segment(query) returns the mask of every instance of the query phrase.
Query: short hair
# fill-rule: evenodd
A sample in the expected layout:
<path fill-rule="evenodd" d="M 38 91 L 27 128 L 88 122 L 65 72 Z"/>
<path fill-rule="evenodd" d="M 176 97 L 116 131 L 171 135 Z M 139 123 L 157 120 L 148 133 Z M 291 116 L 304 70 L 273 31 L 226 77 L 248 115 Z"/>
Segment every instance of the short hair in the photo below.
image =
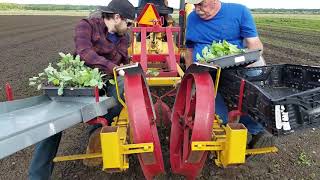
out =
<path fill-rule="evenodd" d="M 103 19 L 107 19 L 107 20 L 115 18 L 114 17 L 115 13 L 110 13 L 102 12 L 101 16 Z"/>

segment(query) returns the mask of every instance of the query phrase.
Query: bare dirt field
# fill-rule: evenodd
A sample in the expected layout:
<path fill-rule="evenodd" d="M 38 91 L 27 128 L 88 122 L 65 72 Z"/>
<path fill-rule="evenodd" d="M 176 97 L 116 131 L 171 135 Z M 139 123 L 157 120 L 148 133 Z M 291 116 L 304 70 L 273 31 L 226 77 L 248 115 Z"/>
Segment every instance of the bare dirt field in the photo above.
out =
<path fill-rule="evenodd" d="M 58 52 L 73 52 L 74 48 L 73 39 L 73 28 L 82 17 L 45 16 L 0 16 L 0 94 L 0 101 L 5 101 L 4 86 L 6 82 L 10 82 L 14 90 L 14 97 L 19 99 L 41 94 L 32 87 L 28 87 L 28 79 L 44 69 L 51 62 L 55 62 L 58 57 Z M 311 128 L 297 131 L 289 135 L 280 137 L 275 140 L 280 151 L 276 154 L 265 155 L 259 159 L 251 161 L 244 165 L 224 169 L 216 167 L 209 157 L 207 163 L 198 179 L 289 179 L 320 179 L 320 132 L 318 128 Z M 268 64 L 288 63 L 318 65 L 320 60 L 320 32 L 305 32 L 275 28 L 267 26 L 258 26 L 260 34 L 265 46 L 264 56 Z M 84 166 L 80 161 L 58 163 L 55 167 L 52 179 L 81 179 L 85 180 L 94 179 L 145 179 L 135 156 L 130 159 L 130 169 L 123 173 L 108 174 L 101 171 L 101 167 L 92 168 Z M 4 159 L 0 160 L 0 180 L 19 180 L 27 179 L 28 166 L 32 155 L 33 147 L 29 147 Z M 88 135 L 86 125 L 80 124 L 65 131 L 60 146 L 58 155 L 66 155 L 84 153 Z M 168 147 L 164 147 L 163 151 L 167 173 L 156 179 L 182 179 L 184 178 L 170 173 L 170 168 Z M 160 140 L 164 145 L 168 145 L 168 141 L 165 137 Z M 160 129 L 159 133 L 170 133 L 165 129 Z"/>

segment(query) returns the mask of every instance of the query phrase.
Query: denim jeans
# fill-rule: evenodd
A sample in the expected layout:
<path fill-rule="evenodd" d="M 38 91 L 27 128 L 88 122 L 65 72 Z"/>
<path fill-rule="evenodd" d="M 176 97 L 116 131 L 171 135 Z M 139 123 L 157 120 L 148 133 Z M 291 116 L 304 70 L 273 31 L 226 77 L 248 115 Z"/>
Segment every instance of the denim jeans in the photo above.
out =
<path fill-rule="evenodd" d="M 53 160 L 56 155 L 58 149 L 62 134 L 62 132 L 54 135 L 36 144 L 35 148 L 29 169 L 29 180 L 49 180 L 53 170 L 54 165 Z M 122 106 L 118 101 L 116 106 L 109 110 L 105 117 L 108 121 L 108 124 L 112 122 L 113 118 L 119 115 L 122 109 Z M 108 96 L 112 96 L 117 100 L 117 95 L 115 86 L 109 86 L 107 89 Z M 123 77 L 118 77 L 118 84 L 120 93 L 123 99 L 124 85 Z M 97 128 L 101 127 L 100 123 L 99 125 L 94 125 L 90 127 L 89 133 L 91 133 Z"/>
<path fill-rule="evenodd" d="M 58 149 L 62 134 L 62 132 L 59 133 L 54 135 L 36 144 L 34 153 L 31 162 L 29 170 L 29 179 L 32 180 L 49 180 L 52 173 L 54 165 L 53 161 L 52 161 L 56 155 Z"/>
<path fill-rule="evenodd" d="M 216 97 L 215 106 L 215 113 L 220 117 L 224 124 L 226 124 L 228 121 L 228 109 L 224 100 L 220 93 L 218 93 Z M 239 122 L 243 124 L 247 128 L 249 133 L 253 135 L 256 135 L 264 130 L 263 126 L 261 124 L 254 121 L 247 115 L 243 115 L 245 116 L 241 116 Z"/>
<path fill-rule="evenodd" d="M 256 135 L 264 130 L 264 128 L 261 124 L 254 121 L 247 115 L 243 115 L 245 116 L 241 116 L 239 122 L 245 125 L 251 135 Z M 219 115 L 225 125 L 228 121 L 228 109 L 225 102 L 224 101 L 223 97 L 218 93 L 216 97 L 215 106 L 215 111 L 217 115 Z M 249 69 L 251 70 L 247 70 L 245 74 L 248 77 L 253 77 L 258 76 L 262 74 L 262 70 L 260 69 Z"/>

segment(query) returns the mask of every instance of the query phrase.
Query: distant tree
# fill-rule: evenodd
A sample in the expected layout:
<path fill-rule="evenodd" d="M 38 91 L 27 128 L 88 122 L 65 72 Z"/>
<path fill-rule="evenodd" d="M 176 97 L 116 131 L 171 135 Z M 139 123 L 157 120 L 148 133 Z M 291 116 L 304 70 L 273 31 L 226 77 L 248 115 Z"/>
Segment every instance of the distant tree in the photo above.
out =
<path fill-rule="evenodd" d="M 24 5 L 9 3 L 0 3 L 0 10 L 41 10 L 45 11 L 56 10 L 95 10 L 96 8 L 96 6 L 77 5 L 60 5 L 42 4 L 28 4 Z"/>
<path fill-rule="evenodd" d="M 252 9 L 250 10 L 254 13 L 271 14 L 320 14 L 320 9 L 276 9 L 262 8 L 258 8 L 256 9 Z"/>

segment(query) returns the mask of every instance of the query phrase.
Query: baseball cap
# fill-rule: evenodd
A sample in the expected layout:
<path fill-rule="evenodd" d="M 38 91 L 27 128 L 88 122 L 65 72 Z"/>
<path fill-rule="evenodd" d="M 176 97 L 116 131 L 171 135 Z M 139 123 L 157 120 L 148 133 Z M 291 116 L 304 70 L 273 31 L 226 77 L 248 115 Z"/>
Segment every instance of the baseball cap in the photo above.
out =
<path fill-rule="evenodd" d="M 135 7 L 127 0 L 113 0 L 107 5 L 109 6 L 99 6 L 98 9 L 99 11 L 107 13 L 114 13 L 118 14 L 123 17 L 127 19 L 134 20 L 135 16 Z"/>
<path fill-rule="evenodd" d="M 186 3 L 194 4 L 198 4 L 202 2 L 204 0 L 186 0 Z"/>

